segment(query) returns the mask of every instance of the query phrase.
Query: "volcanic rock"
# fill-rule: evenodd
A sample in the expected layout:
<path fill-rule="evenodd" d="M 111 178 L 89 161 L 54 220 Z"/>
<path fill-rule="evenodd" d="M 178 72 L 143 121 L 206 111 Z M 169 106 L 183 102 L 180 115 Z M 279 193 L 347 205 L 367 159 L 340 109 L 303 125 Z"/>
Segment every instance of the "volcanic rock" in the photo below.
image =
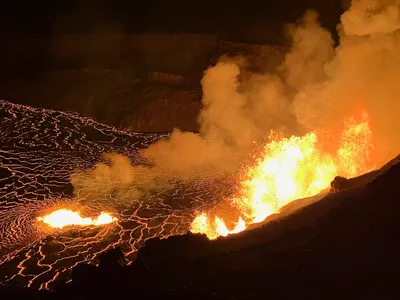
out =
<path fill-rule="evenodd" d="M 137 261 L 148 266 L 151 278 L 164 278 L 158 285 L 161 291 L 172 287 L 176 289 L 183 284 L 187 287 L 182 293 L 190 297 L 192 291 L 198 289 L 213 291 L 224 298 L 237 297 L 234 299 L 259 299 L 267 296 L 276 297 L 293 296 L 299 293 L 308 293 L 315 296 L 321 296 L 344 290 L 360 298 L 367 293 L 367 288 L 384 291 L 396 291 L 393 274 L 400 266 L 400 260 L 397 254 L 400 248 L 397 242 L 400 226 L 398 215 L 400 208 L 400 191 L 397 186 L 400 176 L 400 165 L 396 164 L 370 182 L 355 189 L 330 195 L 292 215 L 278 221 L 269 223 L 260 228 L 229 237 L 210 242 L 204 237 L 191 234 L 173 237 L 166 240 L 150 240 L 139 253 Z"/>
<path fill-rule="evenodd" d="M 117 247 L 99 255 L 99 268 L 100 270 L 104 269 L 108 273 L 121 271 L 120 270 L 125 267 L 126 267 L 126 260 L 124 256 L 124 255 L 119 247 Z"/>
<path fill-rule="evenodd" d="M 268 297 L 275 299 L 306 296 L 310 298 L 336 298 L 343 295 L 357 299 L 364 299 L 377 293 L 380 298 L 393 297 L 398 290 L 396 280 L 400 265 L 398 236 L 400 232 L 400 222 L 398 216 L 400 209 L 400 190 L 397 186 L 400 178 L 400 166 L 398 157 L 382 168 L 364 177 L 373 179 L 348 190 L 329 194 L 325 198 L 291 214 L 274 220 L 260 227 L 210 242 L 205 236 L 191 233 L 181 236 L 173 236 L 165 240 L 154 239 L 147 241 L 145 247 L 140 250 L 135 262 L 129 267 L 121 267 L 119 273 L 105 278 L 99 267 L 98 274 L 102 274 L 101 287 L 92 290 L 91 297 L 84 299 L 95 299 L 102 295 L 113 295 L 117 297 L 126 297 L 133 294 L 139 299 L 261 299 Z M 103 255 L 114 262 L 121 258 L 121 252 L 116 248 Z M 71 288 L 76 290 L 78 283 L 73 277 Z M 75 296 L 83 294 L 78 292 Z"/>
<path fill-rule="evenodd" d="M 89 34 L 81 35 L 62 34 L 55 39 L 17 37 L 4 40 L 7 50 L 7 59 L 11 59 L 13 63 L 6 62 L 10 67 L 3 72 L 8 75 L 0 82 L 0 98 L 16 103 L 65 111 L 75 111 L 82 115 L 91 117 L 103 123 L 130 130 L 149 132 L 165 132 L 177 127 L 183 130 L 198 131 L 197 116 L 202 105 L 201 101 L 202 93 L 200 84 L 204 71 L 209 66 L 215 64 L 221 55 L 247 57 L 249 67 L 255 71 L 270 71 L 282 61 L 284 49 L 281 47 L 231 42 L 214 35 L 194 34 L 149 34 L 127 34 L 116 39 L 105 40 L 102 36 Z M 99 49 L 97 41 L 111 45 Z M 9 57 L 8 53 L 16 53 L 15 57 Z"/>
<path fill-rule="evenodd" d="M 327 194 L 325 198 L 284 217 L 270 222 L 258 228 L 209 242 L 205 236 L 191 233 L 181 236 L 173 236 L 164 240 L 155 239 L 147 241 L 145 247 L 140 250 L 136 260 L 131 266 L 124 267 L 120 249 L 114 249 L 102 256 L 104 265 L 116 267 L 113 272 L 103 272 L 99 266 L 96 270 L 99 277 L 86 275 L 97 284 L 93 291 L 87 283 L 85 293 L 79 291 L 79 278 L 74 275 L 69 289 L 57 293 L 57 300 L 67 295 L 71 298 L 85 295 L 85 299 L 97 299 L 101 296 L 108 295 L 125 298 L 134 295 L 138 299 L 260 299 L 268 297 L 275 299 L 304 296 L 311 298 L 336 298 L 344 295 L 357 299 L 364 299 L 372 296 L 375 291 L 380 298 L 386 298 L 390 292 L 392 298 L 398 290 L 396 279 L 400 265 L 398 236 L 400 232 L 400 222 L 398 216 L 400 209 L 400 191 L 398 184 L 400 177 L 400 165 L 397 158 L 377 171 L 381 173 L 371 181 L 350 190 Z M 40 300 L 53 294 L 43 294 Z"/>
<path fill-rule="evenodd" d="M 374 179 L 388 170 L 393 166 L 400 162 L 400 155 L 387 163 L 379 169 L 359 176 L 354 178 L 348 179 L 337 175 L 331 183 L 331 192 L 338 192 L 353 189 L 357 187 L 365 185 L 370 182 L 374 180 Z"/>

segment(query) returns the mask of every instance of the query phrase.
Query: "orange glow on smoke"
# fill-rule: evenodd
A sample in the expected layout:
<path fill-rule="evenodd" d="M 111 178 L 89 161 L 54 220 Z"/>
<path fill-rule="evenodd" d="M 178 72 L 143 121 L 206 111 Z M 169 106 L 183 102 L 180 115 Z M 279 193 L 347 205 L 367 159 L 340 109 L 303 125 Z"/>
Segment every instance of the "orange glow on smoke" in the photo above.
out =
<path fill-rule="evenodd" d="M 358 119 L 353 116 L 347 119 L 338 134 L 329 133 L 329 130 L 312 132 L 300 137 L 281 138 L 277 135 L 271 137 L 271 141 L 264 146 L 255 165 L 247 169 L 242 179 L 239 195 L 230 200 L 228 205 L 239 211 L 238 216 L 229 216 L 238 220 L 232 229 L 228 229 L 226 223 L 221 217 L 208 215 L 204 213 L 199 214 L 191 224 L 191 231 L 195 233 L 205 233 L 209 239 L 214 239 L 220 236 L 225 236 L 243 231 L 250 224 L 259 223 L 271 215 L 279 212 L 282 207 L 297 199 L 312 196 L 329 187 L 335 176 L 353 177 L 369 171 L 373 169 L 372 160 L 373 145 L 372 140 L 372 133 L 368 121 L 368 115 L 363 111 Z M 324 144 L 335 144 L 333 141 L 337 141 L 333 150 L 324 149 Z"/>
<path fill-rule="evenodd" d="M 108 224 L 117 221 L 117 218 L 112 217 L 110 214 L 103 212 L 95 219 L 88 217 L 81 217 L 79 213 L 71 210 L 65 209 L 59 209 L 43 217 L 38 217 L 38 221 L 40 221 L 54 228 L 63 228 L 69 226 L 98 226 Z"/>

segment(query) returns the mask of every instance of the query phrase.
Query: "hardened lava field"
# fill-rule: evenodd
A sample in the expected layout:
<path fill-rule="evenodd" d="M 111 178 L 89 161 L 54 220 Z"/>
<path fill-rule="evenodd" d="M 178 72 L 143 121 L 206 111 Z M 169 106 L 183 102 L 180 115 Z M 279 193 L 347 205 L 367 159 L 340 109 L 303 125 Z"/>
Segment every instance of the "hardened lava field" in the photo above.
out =
<path fill-rule="evenodd" d="M 167 138 L 169 134 L 147 133 L 149 134 L 124 132 L 70 112 L 61 112 L 13 104 L 5 101 L 0 101 L 0 114 L 2 121 L 0 127 L 0 219 L 0 283 L 7 285 L 32 286 L 38 288 L 51 289 L 56 279 L 78 263 L 94 259 L 98 253 L 120 244 L 126 251 L 128 259 L 133 259 L 137 249 L 143 246 L 146 239 L 154 237 L 166 237 L 187 232 L 197 211 L 213 206 L 227 191 L 226 184 L 207 180 L 207 174 L 188 185 L 178 181 L 169 183 L 172 188 L 137 198 L 129 196 L 116 198 L 112 193 L 104 194 L 93 191 L 94 199 L 87 203 L 87 212 L 111 209 L 118 221 L 102 226 L 51 228 L 36 221 L 39 216 L 50 209 L 72 205 L 77 201 L 70 180 L 71 173 L 77 169 L 82 170 L 91 168 L 100 161 L 105 153 L 118 153 L 127 156 L 133 165 L 144 164 L 138 152 L 157 140 Z"/>

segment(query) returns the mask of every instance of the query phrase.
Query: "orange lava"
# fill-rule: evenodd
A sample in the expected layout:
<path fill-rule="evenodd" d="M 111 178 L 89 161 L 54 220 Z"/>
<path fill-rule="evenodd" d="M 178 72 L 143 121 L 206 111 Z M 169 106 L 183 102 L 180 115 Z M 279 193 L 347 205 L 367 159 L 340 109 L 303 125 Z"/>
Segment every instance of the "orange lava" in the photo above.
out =
<path fill-rule="evenodd" d="M 279 212 L 282 207 L 295 200 L 315 195 L 328 187 L 335 176 L 353 177 L 369 171 L 374 168 L 372 161 L 373 146 L 372 139 L 372 133 L 368 121 L 368 115 L 363 111 L 359 117 L 350 116 L 342 126 L 339 134 L 333 134 L 328 130 L 312 132 L 300 137 L 281 138 L 277 135 L 271 137 L 271 141 L 264 146 L 254 166 L 248 168 L 242 178 L 238 195 L 229 201 L 228 205 L 237 209 L 239 215 L 230 216 L 228 221 L 237 220 L 232 228 L 228 229 L 225 221 L 219 216 L 203 213 L 199 214 L 191 224 L 191 232 L 206 234 L 209 239 L 214 239 L 220 236 L 225 236 L 243 231 L 250 224 L 259 223 L 271 215 Z M 329 144 L 330 148 L 325 146 Z"/>
<path fill-rule="evenodd" d="M 95 219 L 88 217 L 81 217 L 79 213 L 71 210 L 65 209 L 59 209 L 43 217 L 38 217 L 37 220 L 42 222 L 54 228 L 63 228 L 69 226 L 98 226 L 108 224 L 117 221 L 117 218 L 111 216 L 110 214 L 103 212 Z"/>

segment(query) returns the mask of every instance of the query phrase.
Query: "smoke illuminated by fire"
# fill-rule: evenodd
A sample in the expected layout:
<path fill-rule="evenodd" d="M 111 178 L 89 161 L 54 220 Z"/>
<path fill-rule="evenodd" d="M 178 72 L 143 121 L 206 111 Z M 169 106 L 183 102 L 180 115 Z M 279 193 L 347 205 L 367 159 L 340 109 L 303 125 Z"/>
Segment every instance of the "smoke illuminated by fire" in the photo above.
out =
<path fill-rule="evenodd" d="M 373 168 L 372 161 L 373 146 L 372 141 L 372 134 L 368 121 L 367 113 L 363 112 L 358 122 L 355 117 L 351 117 L 345 122 L 342 132 L 339 137 L 339 145 L 336 145 L 336 151 L 324 150 L 324 144 L 331 143 L 335 140 L 335 135 L 328 130 L 311 132 L 303 136 L 293 136 L 289 138 L 281 138 L 277 135 L 271 135 L 271 140 L 262 150 L 255 166 L 248 168 L 242 180 L 239 195 L 231 200 L 230 204 L 240 212 L 233 229 L 229 230 L 224 220 L 217 216 L 212 217 L 202 213 L 196 217 L 192 224 L 191 231 L 197 233 L 205 233 L 209 239 L 214 239 L 220 236 L 237 233 L 246 229 L 247 225 L 261 222 L 274 213 L 278 213 L 281 208 L 294 200 L 314 195 L 328 187 L 336 175 L 350 177 L 362 174 Z"/>
<path fill-rule="evenodd" d="M 205 234 L 211 239 L 241 232 L 277 213 L 286 214 L 315 200 L 292 201 L 326 191 L 335 176 L 353 177 L 375 169 L 399 154 L 400 84 L 400 2 L 396 0 L 353 0 L 343 15 L 336 34 L 338 44 L 330 32 L 319 25 L 317 12 L 308 11 L 298 23 L 287 27 L 291 48 L 249 45 L 237 45 L 244 57 L 224 56 L 206 70 L 202 79 L 202 106 L 197 119 L 199 126 L 194 133 L 176 129 L 170 134 L 124 132 L 76 114 L 31 108 L 0 101 L 0 114 L 5 115 L 1 131 L 1 144 L 7 145 L 0 157 L 7 178 L 0 187 L 0 254 L 0 263 L 6 262 L 0 275 L 6 284 L 51 287 L 63 270 L 95 257 L 107 247 L 124 243 L 129 249 L 128 260 L 136 258 L 135 252 L 150 238 L 162 238 L 185 233 L 192 219 L 191 231 Z M 111 236 L 106 225 L 93 231 L 84 229 L 115 222 L 116 218 L 105 212 L 95 216 L 77 211 L 74 207 L 117 212 L 120 220 Z M 86 231 L 76 240 L 63 230 L 58 232 L 59 238 L 36 241 L 48 233 L 47 228 L 71 228 Z M 44 213 L 32 223 L 32 217 L 50 205 L 54 210 Z M 68 211 L 64 203 L 58 203 L 60 198 L 68 198 Z M 203 45 L 213 45 L 207 36 Z M 74 188 L 71 196 L 68 178 Z M 177 38 L 177 46 L 185 41 Z M 174 101 L 169 109 L 174 111 Z"/>
<path fill-rule="evenodd" d="M 65 209 L 61 209 L 53 212 L 43 217 L 38 217 L 37 220 L 42 222 L 54 228 L 63 228 L 69 226 L 98 226 L 108 224 L 117 221 L 117 218 L 113 217 L 109 213 L 102 212 L 97 218 L 93 219 L 89 217 L 83 217 L 77 212 L 71 210 Z"/>
<path fill-rule="evenodd" d="M 201 210 L 191 226 L 191 231 L 206 233 L 209 238 L 240 232 L 250 224 L 260 222 L 270 215 L 279 212 L 282 207 L 296 199 L 313 195 L 327 188 L 336 175 L 353 177 L 371 170 L 398 154 L 400 143 L 398 136 L 399 105 L 400 31 L 400 7 L 398 1 L 357 0 L 352 2 L 348 10 L 342 15 L 338 30 L 339 45 L 335 47 L 335 41 L 331 33 L 320 25 L 317 12 L 307 11 L 299 23 L 288 27 L 288 35 L 293 43 L 287 53 L 267 70 L 251 57 L 223 57 L 214 65 L 207 69 L 201 82 L 203 94 L 202 100 L 203 106 L 198 116 L 199 134 L 175 129 L 167 139 L 161 139 L 142 151 L 146 166 L 132 166 L 128 160 L 114 155 L 109 157 L 111 164 L 97 164 L 94 169 L 77 172 L 70 177 L 75 190 L 85 201 L 92 189 L 108 195 L 112 190 L 123 201 L 161 190 L 175 188 L 171 182 L 178 180 L 190 184 L 192 180 L 206 177 L 210 179 L 237 178 L 240 183 L 235 196 L 210 212 Z M 254 145 L 263 145 L 251 167 L 246 164 Z M 360 107 L 368 113 L 349 115 Z M 240 172 L 242 165 L 246 165 L 246 171 Z M 127 189 L 131 197 L 125 197 Z M 373 144 L 371 127 L 374 133 Z"/>

